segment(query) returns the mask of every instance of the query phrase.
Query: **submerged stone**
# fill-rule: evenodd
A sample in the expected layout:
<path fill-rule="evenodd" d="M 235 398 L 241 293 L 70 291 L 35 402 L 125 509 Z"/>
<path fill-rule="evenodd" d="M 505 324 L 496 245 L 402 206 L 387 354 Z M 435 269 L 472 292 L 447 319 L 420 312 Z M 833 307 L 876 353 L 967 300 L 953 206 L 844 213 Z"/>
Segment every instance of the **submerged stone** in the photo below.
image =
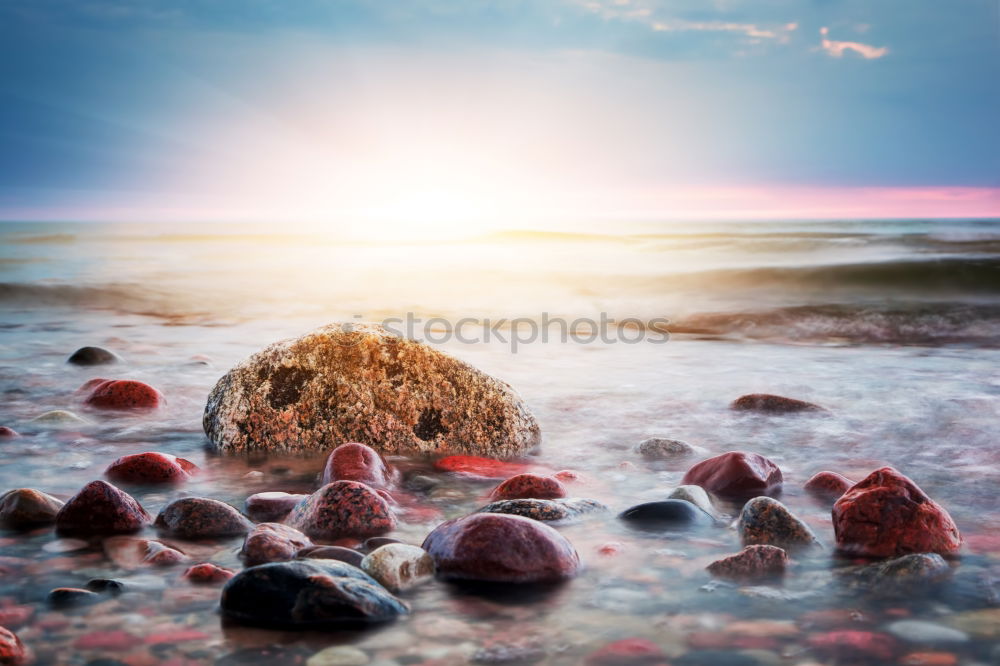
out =
<path fill-rule="evenodd" d="M 556 478 L 529 473 L 522 473 L 505 480 L 491 492 L 491 498 L 498 500 L 529 499 L 553 499 L 565 497 L 567 491 Z"/>
<path fill-rule="evenodd" d="M 40 491 L 28 488 L 20 488 L 10 490 L 0 495 L 0 527 L 21 530 L 54 523 L 58 512 L 64 504 L 61 500 Z"/>
<path fill-rule="evenodd" d="M 229 569 L 223 568 L 211 563 L 202 563 L 189 567 L 184 573 L 182 578 L 194 584 L 213 584 L 225 582 L 235 576 L 235 572 Z"/>
<path fill-rule="evenodd" d="M 690 502 L 715 518 L 719 518 L 721 514 L 715 507 L 710 497 L 703 487 L 695 485 L 680 485 L 668 494 L 667 499 L 673 499 L 684 500 Z"/>
<path fill-rule="evenodd" d="M 117 363 L 122 361 L 121 357 L 106 349 L 94 346 L 86 346 L 78 349 L 71 355 L 68 358 L 66 362 L 73 365 L 84 366 L 91 366 L 112 364 Z"/>
<path fill-rule="evenodd" d="M 541 443 L 538 423 L 511 387 L 461 361 L 424 344 L 398 337 L 376 325 L 345 324 L 322 327 L 296 339 L 275 343 L 236 366 L 219 381 L 208 398 L 203 421 L 208 438 L 219 450 L 230 453 L 269 452 L 303 453 L 324 451 L 331 441 L 361 442 L 383 453 L 414 455 L 472 454 L 508 458 L 528 453 Z"/>
<path fill-rule="evenodd" d="M 459 455 L 451 455 L 436 460 L 434 464 L 435 468 L 442 471 L 469 477 L 483 479 L 505 479 L 521 473 L 527 472 L 532 466 L 519 463 L 498 460 L 479 456 Z"/>
<path fill-rule="evenodd" d="M 168 454 L 156 452 L 145 452 L 121 457 L 111 463 L 105 471 L 105 475 L 110 479 L 116 482 L 138 484 L 165 484 L 180 483 L 188 480 L 193 472 L 197 472 L 197 466 L 187 460 Z"/>
<path fill-rule="evenodd" d="M 769 497 L 758 497 L 749 501 L 744 505 L 737 523 L 737 530 L 743 545 L 771 545 L 780 547 L 789 552 L 802 550 L 820 545 L 818 540 L 810 528 L 790 512 L 781 502 Z"/>
<path fill-rule="evenodd" d="M 39 426 L 51 428 L 64 428 L 79 427 L 93 425 L 92 422 L 69 411 L 65 410 L 51 410 L 40 415 L 32 419 L 29 423 Z"/>
<path fill-rule="evenodd" d="M 151 517 L 134 498 L 112 485 L 100 480 L 96 480 L 88 484 L 62 506 L 56 516 L 56 527 L 59 532 L 65 534 L 104 534 L 127 533 L 138 531 L 151 522 Z"/>
<path fill-rule="evenodd" d="M 358 481 L 375 488 L 384 488 L 390 485 L 392 477 L 392 472 L 379 453 L 372 448 L 363 444 L 354 442 L 340 445 L 329 454 L 323 473 L 322 483 L 327 484 L 337 480 Z"/>
<path fill-rule="evenodd" d="M 214 499 L 198 497 L 185 497 L 172 502 L 162 509 L 155 522 L 155 526 L 164 533 L 180 539 L 194 539 L 241 536 L 253 529 L 253 523 L 230 505 Z"/>
<path fill-rule="evenodd" d="M 297 505 L 287 519 L 287 523 L 314 539 L 333 540 L 347 536 L 362 537 L 380 535 L 395 528 L 396 520 L 387 501 L 373 489 L 362 483 L 351 481 L 336 481 L 321 488 Z"/>
<path fill-rule="evenodd" d="M 739 411 L 750 411 L 771 414 L 782 414 L 806 412 L 825 412 L 826 410 L 818 405 L 797 399 L 770 394 L 749 394 L 740 397 L 731 404 L 731 409 Z"/>
<path fill-rule="evenodd" d="M 97 603 L 102 600 L 101 595 L 89 590 L 76 588 L 60 587 L 50 591 L 47 598 L 49 604 L 56 608 L 66 608 L 83 606 Z"/>
<path fill-rule="evenodd" d="M 11 439 L 20 437 L 20 434 L 13 429 L 9 427 L 5 426 L 0 426 L 0 439 Z"/>
<path fill-rule="evenodd" d="M 647 460 L 674 460 L 695 454 L 701 450 L 683 441 L 658 437 L 653 437 L 644 440 L 636 446 L 636 452 Z"/>
<path fill-rule="evenodd" d="M 160 541 L 124 536 L 106 538 L 102 544 L 105 554 L 118 566 L 125 569 L 134 569 L 146 566 L 168 566 L 187 561 L 189 559 L 183 552 Z"/>
<path fill-rule="evenodd" d="M 714 525 L 715 521 L 711 515 L 688 501 L 675 499 L 669 499 L 660 501 L 649 502 L 633 506 L 620 514 L 619 518 L 634 527 L 646 530 L 665 530 Z"/>
<path fill-rule="evenodd" d="M 709 573 L 715 577 L 744 582 L 783 576 L 788 565 L 788 558 L 786 552 L 780 547 L 769 545 L 751 545 L 745 547 L 738 553 L 713 562 L 706 567 Z"/>
<path fill-rule="evenodd" d="M 249 566 L 272 562 L 292 560 L 300 550 L 313 545 L 308 537 L 290 526 L 276 523 L 263 523 L 256 526 L 251 533 L 246 536 L 240 555 Z"/>
<path fill-rule="evenodd" d="M 399 592 L 412 588 L 433 578 L 435 573 L 434 562 L 428 553 L 419 547 L 400 543 L 394 543 L 381 546 L 365 556 L 360 568 L 392 592 Z"/>
<path fill-rule="evenodd" d="M 0 627 L 0 664 L 7 666 L 19 666 L 26 662 L 27 656 L 24 646 L 16 634 L 4 627 Z"/>
<path fill-rule="evenodd" d="M 252 519 L 262 522 L 273 522 L 282 520 L 303 500 L 309 495 L 291 494 L 283 492 L 263 492 L 254 494 L 247 498 L 245 505 L 247 513 Z"/>
<path fill-rule="evenodd" d="M 479 509 L 477 513 L 492 513 L 517 515 L 545 522 L 568 522 L 579 518 L 587 514 L 607 511 L 607 507 L 601 503 L 594 500 L 579 498 L 564 498 L 555 500 L 535 499 L 504 500 L 493 502 Z"/>
<path fill-rule="evenodd" d="M 854 483 L 848 479 L 837 473 L 829 471 L 821 471 L 812 476 L 803 486 L 804 490 L 815 497 L 832 502 L 844 494 Z"/>
<path fill-rule="evenodd" d="M 296 555 L 296 559 L 327 559 L 340 561 L 360 568 L 362 562 L 365 556 L 363 553 L 353 549 L 339 546 L 314 546 L 303 547 Z"/>
<path fill-rule="evenodd" d="M 162 394 L 150 385 L 134 380 L 110 380 L 95 387 L 92 392 L 84 401 L 87 406 L 100 409 L 113 410 L 154 409 L 161 406 L 164 402 L 164 398 Z"/>

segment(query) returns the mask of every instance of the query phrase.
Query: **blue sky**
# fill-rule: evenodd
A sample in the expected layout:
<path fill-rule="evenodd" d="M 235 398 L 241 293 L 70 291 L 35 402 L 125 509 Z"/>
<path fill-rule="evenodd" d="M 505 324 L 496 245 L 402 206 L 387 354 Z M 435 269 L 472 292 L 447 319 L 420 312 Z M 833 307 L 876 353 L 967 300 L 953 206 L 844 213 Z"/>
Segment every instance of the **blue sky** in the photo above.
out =
<path fill-rule="evenodd" d="M 839 215 L 902 212 L 961 215 L 1000 211 L 1000 18 L 995 0 L 926 1 L 488 0 L 445 1 L 221 0 L 210 2 L 147 0 L 0 0 L 0 219 L 214 219 L 279 216 L 311 218 L 404 215 L 420 207 L 427 217 L 530 209 L 571 216 L 579 211 L 660 216 L 786 212 L 792 216 L 826 208 Z M 849 198 L 865 205 L 836 207 Z M 715 211 L 708 200 L 729 200 Z"/>

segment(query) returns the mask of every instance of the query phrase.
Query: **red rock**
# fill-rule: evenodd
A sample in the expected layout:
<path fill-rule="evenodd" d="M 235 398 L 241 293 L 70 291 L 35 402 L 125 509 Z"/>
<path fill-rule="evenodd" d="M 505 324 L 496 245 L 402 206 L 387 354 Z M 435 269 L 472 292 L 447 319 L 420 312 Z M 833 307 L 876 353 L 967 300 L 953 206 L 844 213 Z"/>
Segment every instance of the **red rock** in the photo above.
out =
<path fill-rule="evenodd" d="M 246 534 L 253 529 L 253 523 L 231 506 L 218 500 L 200 497 L 185 497 L 172 502 L 162 509 L 155 522 L 157 528 L 168 535 L 183 539 L 195 539 L 240 536 Z"/>
<path fill-rule="evenodd" d="M 155 452 L 146 452 L 137 454 L 127 455 L 117 459 L 109 465 L 105 472 L 106 476 L 110 479 L 117 482 L 139 484 L 178 483 L 188 480 L 192 473 L 196 472 L 198 468 L 191 462 L 173 455 Z"/>
<path fill-rule="evenodd" d="M 26 650 L 18 637 L 12 632 L 4 627 L 0 627 L 0 664 L 5 665 L 17 665 L 25 663 L 27 660 Z"/>
<path fill-rule="evenodd" d="M 620 664 L 666 664 L 666 658 L 659 645 L 646 639 L 638 638 L 627 638 L 610 643 L 588 656 L 585 663 L 589 666 L 614 666 Z"/>
<path fill-rule="evenodd" d="M 571 544 L 557 531 L 541 522 L 515 515 L 486 513 L 477 513 L 442 523 L 427 536 L 422 546 L 434 559 L 439 577 L 446 579 L 494 582 L 552 582 L 573 577 L 580 568 L 579 556 Z"/>
<path fill-rule="evenodd" d="M 958 656 L 952 653 L 942 652 L 914 652 L 904 656 L 900 659 L 900 663 L 904 666 L 955 666 L 958 662 Z"/>
<path fill-rule="evenodd" d="M 251 533 L 247 535 L 240 553 L 247 566 L 253 566 L 270 562 L 287 561 L 295 558 L 298 551 L 313 545 L 309 538 L 298 530 L 286 525 L 275 523 L 263 523 L 256 526 Z"/>
<path fill-rule="evenodd" d="M 738 553 L 721 559 L 709 564 L 706 568 L 712 576 L 739 581 L 743 581 L 782 576 L 785 572 L 788 562 L 787 553 L 782 549 L 772 545 L 749 545 Z"/>
<path fill-rule="evenodd" d="M 818 405 L 806 401 L 770 394 L 748 394 L 737 399 L 730 405 L 731 409 L 739 411 L 752 411 L 771 414 L 781 414 L 801 412 L 821 412 L 826 410 Z"/>
<path fill-rule="evenodd" d="M 884 558 L 916 553 L 936 553 L 947 556 L 957 553 L 963 543 L 958 528 L 946 510 L 932 500 L 912 481 L 891 467 L 878 469 L 846 492 L 834 505 L 832 513 L 834 532 L 839 550 L 859 556 Z"/>
<path fill-rule="evenodd" d="M 577 481 L 580 479 L 580 475 L 576 471 L 570 470 L 561 470 L 551 475 L 558 480 L 565 483 L 569 483 Z"/>
<path fill-rule="evenodd" d="M 105 378 L 95 378 L 90 380 L 89 380 L 80 386 L 74 393 L 78 396 L 82 396 L 86 397 L 90 395 L 100 386 L 113 380 Z"/>
<path fill-rule="evenodd" d="M 339 446 L 331 452 L 327 459 L 323 474 L 322 481 L 323 485 L 339 480 L 356 481 L 364 483 L 374 488 L 384 488 L 390 485 L 392 477 L 392 472 L 379 453 L 370 447 L 360 443 L 347 443 Z"/>
<path fill-rule="evenodd" d="M 97 385 L 85 401 L 87 405 L 95 408 L 111 410 L 150 409 L 160 407 L 165 402 L 162 394 L 151 386 L 142 382 L 131 380 L 112 380 Z"/>
<path fill-rule="evenodd" d="M 388 503 L 370 487 L 362 483 L 353 481 L 336 481 L 322 487 L 295 507 L 286 522 L 306 535 L 314 539 L 331 540 L 343 537 L 363 537 L 380 535 L 395 528 L 396 520 Z"/>
<path fill-rule="evenodd" d="M 688 470 L 680 485 L 697 485 L 709 492 L 724 497 L 738 499 L 774 494 L 781 490 L 783 479 L 781 471 L 773 462 L 756 453 L 734 451 L 722 454 L 698 463 Z"/>
<path fill-rule="evenodd" d="M 494 489 L 491 494 L 491 498 L 495 500 L 518 499 L 553 499 L 565 497 L 566 493 L 565 489 L 559 481 L 552 477 L 542 476 L 530 473 L 523 473 L 509 478 Z"/>
<path fill-rule="evenodd" d="M 614 556 L 620 554 L 625 548 L 624 544 L 620 542 L 607 542 L 598 548 L 599 553 L 604 556 Z"/>
<path fill-rule="evenodd" d="M 142 644 L 142 639 L 138 637 L 120 630 L 112 631 L 98 631 L 86 634 L 76 639 L 72 645 L 76 648 L 82 650 L 127 650 Z"/>
<path fill-rule="evenodd" d="M 492 479 L 505 479 L 511 476 L 528 471 L 531 467 L 530 465 L 508 462 L 475 456 L 455 455 L 442 458 L 434 463 L 435 468 L 441 471 L 449 472 L 477 478 Z"/>
<path fill-rule="evenodd" d="M 836 659 L 878 659 L 884 662 L 891 660 L 897 649 L 897 641 L 889 635 L 864 631 L 842 630 L 813 635 L 809 637 L 808 644 L 816 652 L 824 656 Z"/>
<path fill-rule="evenodd" d="M 66 534 L 105 534 L 126 533 L 138 531 L 151 522 L 151 517 L 134 498 L 112 485 L 100 480 L 96 480 L 88 484 L 67 502 L 56 515 L 56 525 L 58 532 Z"/>
<path fill-rule="evenodd" d="M 254 494 L 247 498 L 245 505 L 247 513 L 252 519 L 263 522 L 271 522 L 283 520 L 297 504 L 310 496 L 299 494 L 291 494 L 283 492 L 263 492 Z"/>
<path fill-rule="evenodd" d="M 189 567 L 184 573 L 182 578 L 194 584 L 213 584 L 227 581 L 235 575 L 234 571 L 209 563 L 202 563 Z"/>
<path fill-rule="evenodd" d="M 0 426 L 0 439 L 13 438 L 20 437 L 20 434 L 11 428 L 6 426 Z"/>
<path fill-rule="evenodd" d="M 812 476 L 803 486 L 804 490 L 814 496 L 823 499 L 836 499 L 843 495 L 854 483 L 854 482 L 837 473 L 829 471 L 821 471 Z"/>
<path fill-rule="evenodd" d="M 56 498 L 40 491 L 28 488 L 19 488 L 10 490 L 0 495 L 0 527 L 21 530 L 52 524 L 64 503 Z"/>
<path fill-rule="evenodd" d="M 188 557 L 181 551 L 159 541 L 125 536 L 106 538 L 102 544 L 106 555 L 118 566 L 124 569 L 134 569 L 146 566 L 168 566 L 188 561 Z"/>

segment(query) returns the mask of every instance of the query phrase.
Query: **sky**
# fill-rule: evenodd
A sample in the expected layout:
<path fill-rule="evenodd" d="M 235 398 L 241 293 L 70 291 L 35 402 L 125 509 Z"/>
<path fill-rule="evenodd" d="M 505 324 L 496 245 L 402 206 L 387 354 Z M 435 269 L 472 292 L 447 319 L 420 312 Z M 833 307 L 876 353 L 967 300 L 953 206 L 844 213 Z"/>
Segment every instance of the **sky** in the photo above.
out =
<path fill-rule="evenodd" d="M 991 0 L 425 0 L 0 0 L 0 220 L 293 221 L 415 229 L 466 228 L 549 220 L 755 218 L 1000 217 L 1000 4 Z"/>

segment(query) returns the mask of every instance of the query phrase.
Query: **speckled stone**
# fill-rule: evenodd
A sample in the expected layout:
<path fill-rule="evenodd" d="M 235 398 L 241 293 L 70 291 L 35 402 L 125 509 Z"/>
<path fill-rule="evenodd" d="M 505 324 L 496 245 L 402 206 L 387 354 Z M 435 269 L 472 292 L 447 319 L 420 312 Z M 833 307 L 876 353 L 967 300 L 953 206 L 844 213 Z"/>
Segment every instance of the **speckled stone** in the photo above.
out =
<path fill-rule="evenodd" d="M 236 621 L 273 628 L 308 628 L 360 622 L 370 623 L 390 620 L 408 612 L 407 607 L 364 572 L 348 564 L 332 560 L 298 560 L 266 564 L 242 570 L 223 587 L 220 605 L 224 615 Z"/>
<path fill-rule="evenodd" d="M 330 442 L 361 442 L 386 454 L 427 455 L 474 454 L 509 459 L 537 448 L 541 438 L 538 423 L 512 388 L 465 363 L 424 344 L 400 338 L 375 325 L 335 324 L 317 329 L 297 339 L 278 342 L 250 357 L 222 377 L 209 395 L 202 424 L 211 442 L 222 452 L 316 453 L 327 449 Z"/>
<path fill-rule="evenodd" d="M 184 573 L 182 578 L 193 584 L 207 585 L 220 583 L 230 580 L 236 573 L 229 569 L 221 567 L 211 563 L 202 563 L 189 567 Z"/>
<path fill-rule="evenodd" d="M 845 493 L 853 484 L 853 482 L 840 474 L 830 471 L 821 471 L 810 477 L 803 486 L 804 490 L 816 498 L 828 501 L 830 504 Z"/>
<path fill-rule="evenodd" d="M 772 495 L 780 492 L 783 482 L 783 476 L 778 466 L 768 459 L 756 453 L 739 451 L 731 451 L 700 462 L 689 469 L 681 481 L 682 485 L 697 485 L 718 496 L 730 499 L 747 499 L 762 495 Z"/>
<path fill-rule="evenodd" d="M 786 571 L 788 560 L 786 552 L 777 546 L 765 545 L 752 545 L 746 547 L 738 553 L 721 559 L 711 563 L 706 568 L 710 574 L 716 577 L 743 582 L 782 576 Z"/>
<path fill-rule="evenodd" d="M 888 633 L 909 643 L 930 644 L 964 643 L 969 641 L 969 635 L 959 630 L 931 622 L 916 620 L 899 620 L 889 624 L 884 628 Z"/>
<path fill-rule="evenodd" d="M 122 483 L 143 484 L 167 484 L 180 483 L 188 480 L 192 473 L 197 472 L 198 467 L 188 460 L 171 455 L 157 452 L 146 452 L 124 456 L 111 463 L 105 471 L 105 475 L 113 481 Z"/>
<path fill-rule="evenodd" d="M 164 397 L 159 391 L 147 384 L 133 380 L 112 380 L 96 386 L 92 392 L 84 401 L 87 406 L 98 409 L 115 410 L 155 409 L 164 404 Z"/>
<path fill-rule="evenodd" d="M 73 365 L 84 366 L 92 366 L 112 364 L 120 362 L 122 360 L 119 356 L 108 350 L 100 347 L 92 346 L 86 346 L 78 349 L 71 355 L 68 358 L 66 362 Z"/>
<path fill-rule="evenodd" d="M 253 531 L 247 535 L 241 550 L 240 555 L 248 566 L 252 566 L 269 562 L 285 561 L 293 559 L 300 550 L 309 546 L 314 545 L 308 537 L 290 526 L 276 523 L 262 523 L 254 527 Z"/>
<path fill-rule="evenodd" d="M 576 520 L 588 514 L 607 511 L 607 507 L 601 503 L 594 500 L 582 498 L 565 498 L 556 500 L 530 499 L 504 500 L 493 502 L 479 509 L 477 513 L 493 513 L 517 515 L 545 522 L 568 522 Z"/>
<path fill-rule="evenodd" d="M 432 579 L 435 572 L 433 559 L 421 548 L 406 544 L 394 543 L 381 546 L 367 555 L 361 563 L 361 569 L 389 590 L 396 593 L 413 588 Z"/>
<path fill-rule="evenodd" d="M 350 481 L 336 481 L 321 488 L 297 505 L 288 518 L 286 522 L 313 539 L 333 540 L 348 536 L 363 537 L 380 535 L 395 528 L 396 520 L 387 502 L 373 489 L 362 483 Z"/>
<path fill-rule="evenodd" d="M 9 529 L 29 529 L 35 527 L 54 523 L 57 514 L 64 504 L 61 500 L 40 491 L 28 488 L 11 489 L 0 496 L 0 526 Z"/>
<path fill-rule="evenodd" d="M 393 476 L 392 471 L 377 451 L 370 447 L 360 443 L 353 442 L 340 445 L 330 453 L 327 459 L 322 478 L 322 483 L 326 484 L 339 480 L 345 480 L 362 482 L 374 488 L 385 488 L 389 486 Z"/>
<path fill-rule="evenodd" d="M 770 414 L 783 414 L 807 412 L 825 412 L 826 410 L 818 405 L 797 399 L 770 394 L 747 394 L 736 399 L 731 405 L 731 409 L 738 411 L 749 411 Z"/>
<path fill-rule="evenodd" d="M 565 497 L 566 493 L 565 489 L 559 481 L 552 477 L 529 473 L 522 473 L 507 479 L 491 491 L 491 498 L 495 500 L 532 499 L 555 499 Z"/>
<path fill-rule="evenodd" d="M 674 460 L 692 455 L 700 451 L 700 450 L 684 441 L 659 437 L 652 437 L 641 441 L 635 448 L 636 452 L 646 460 Z"/>
<path fill-rule="evenodd" d="M 952 569 L 946 560 L 936 553 L 920 553 L 907 555 L 881 562 L 839 571 L 838 576 L 842 583 L 849 588 L 871 595 L 909 598 L 926 594 L 936 586 L 951 577 Z"/>
<path fill-rule="evenodd" d="M 790 552 L 799 551 L 819 546 L 819 541 L 809 527 L 790 512 L 781 502 L 769 497 L 758 497 L 749 501 L 744 505 L 737 523 L 737 530 L 743 545 L 773 545 Z"/>
<path fill-rule="evenodd" d="M 112 485 L 100 480 L 96 480 L 88 484 L 69 500 L 65 504 L 56 515 L 56 527 L 61 534 L 104 534 L 127 533 L 138 531 L 151 522 L 151 517 L 134 498 Z"/>
<path fill-rule="evenodd" d="M 230 505 L 211 498 L 187 497 L 170 502 L 156 518 L 155 525 L 164 534 L 183 539 L 194 539 L 239 536 L 246 534 L 253 529 L 253 523 Z"/>
<path fill-rule="evenodd" d="M 263 492 L 249 496 L 245 503 L 247 514 L 254 520 L 264 522 L 282 521 L 302 500 L 306 499 L 309 495 L 291 494 L 283 492 Z"/>

